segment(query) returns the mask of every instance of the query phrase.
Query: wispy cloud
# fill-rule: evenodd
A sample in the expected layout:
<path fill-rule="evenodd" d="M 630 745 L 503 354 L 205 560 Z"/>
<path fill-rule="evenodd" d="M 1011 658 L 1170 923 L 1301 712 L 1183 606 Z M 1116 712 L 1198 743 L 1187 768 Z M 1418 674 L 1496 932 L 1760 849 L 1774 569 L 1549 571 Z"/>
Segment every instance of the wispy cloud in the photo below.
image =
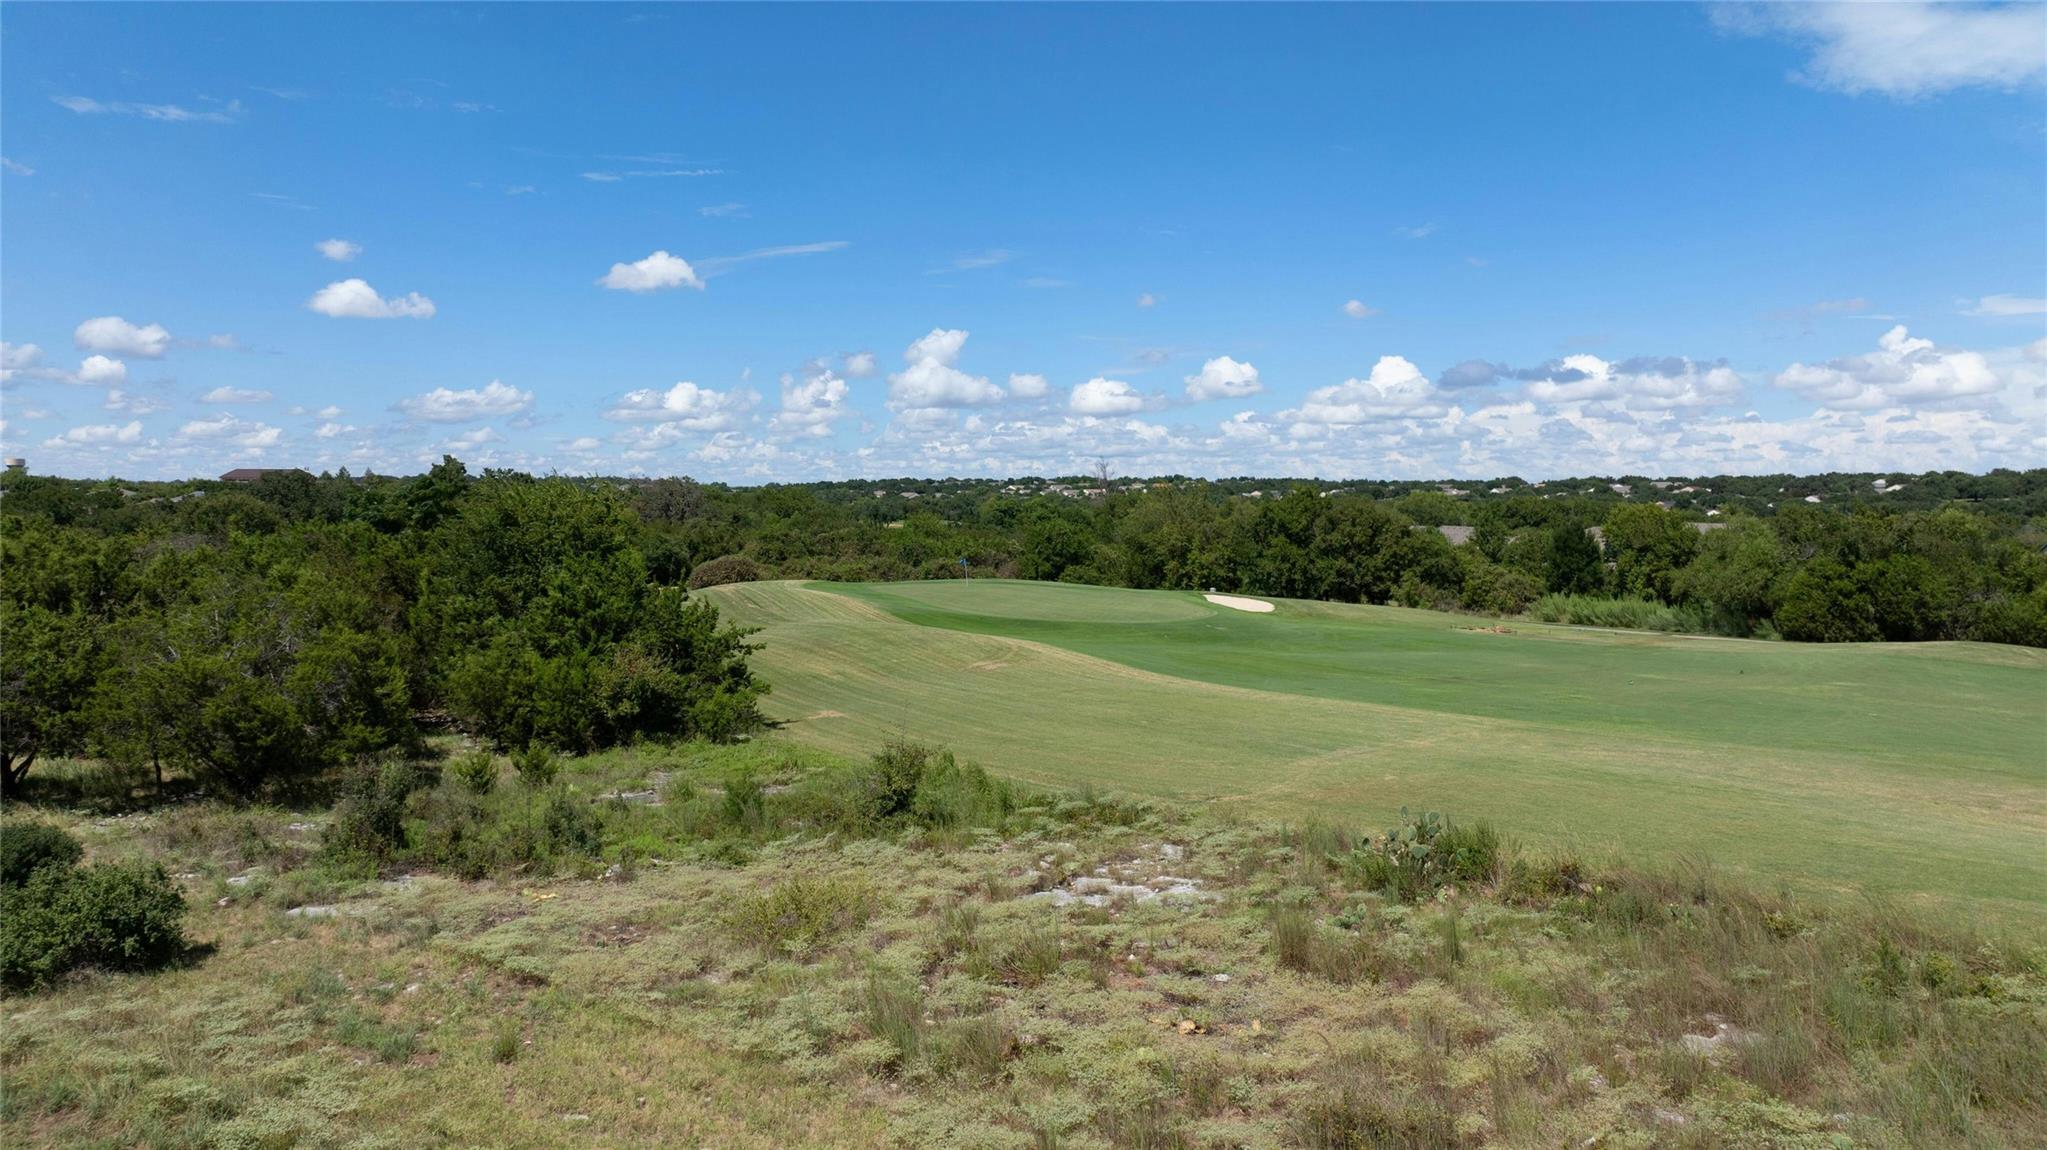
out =
<path fill-rule="evenodd" d="M 248 195 L 282 207 L 304 211 L 316 210 L 316 206 L 302 201 L 293 196 L 277 193 L 253 192 Z"/>
<path fill-rule="evenodd" d="M 996 248 L 964 254 L 951 261 L 951 268 L 961 270 L 970 270 L 998 266 L 1011 260 L 1016 254 L 1008 250 Z"/>
<path fill-rule="evenodd" d="M 728 202 L 722 204 L 703 206 L 698 209 L 700 216 L 707 218 L 748 218 L 750 214 L 745 204 L 736 202 Z"/>
<path fill-rule="evenodd" d="M 2041 12 L 2036 4 L 1873 3 L 1869 4 L 1752 5 L 1726 4 L 1708 6 L 1715 23 L 1725 30 L 1746 35 L 1775 35 L 1811 46 L 1812 58 L 1789 78 L 1813 87 L 1857 95 L 1875 93 L 1906 101 L 1964 87 L 2016 88 L 2039 83 L 2047 73 L 2047 56 L 2040 53 Z"/>
<path fill-rule="evenodd" d="M 2047 299 L 2017 296 L 2009 294 L 1998 294 L 1982 297 L 1970 306 L 1964 306 L 1964 314 L 1983 317 L 2005 318 L 2042 315 L 2047 313 Z M 1964 300 L 1963 304 L 1967 305 L 1971 302 Z"/>
<path fill-rule="evenodd" d="M 732 256 L 714 257 L 698 261 L 695 266 L 697 273 L 704 278 L 709 278 L 731 270 L 741 264 L 754 261 L 837 251 L 851 246 L 849 241 L 834 240 L 812 243 L 762 248 Z"/>
<path fill-rule="evenodd" d="M 1415 226 L 1403 226 L 1394 228 L 1392 233 L 1398 236 L 1410 239 L 1421 239 L 1426 238 L 1439 230 L 1439 224 L 1433 221 L 1429 221 Z"/>
<path fill-rule="evenodd" d="M 0 168 L 9 173 L 22 176 L 34 176 L 36 169 L 3 156 L 0 156 Z"/>
<path fill-rule="evenodd" d="M 132 116 L 164 122 L 197 122 L 230 123 L 239 118 L 244 110 L 239 100 L 232 100 L 216 109 L 192 109 L 173 104 L 152 104 L 121 101 L 101 101 L 86 96 L 52 96 L 53 102 L 79 115 L 109 115 Z"/>
<path fill-rule="evenodd" d="M 712 167 L 696 167 L 698 168 L 640 169 L 616 171 L 604 170 L 585 171 L 580 175 L 584 180 L 601 183 L 611 183 L 635 179 L 691 178 L 725 175 L 723 169 Z"/>

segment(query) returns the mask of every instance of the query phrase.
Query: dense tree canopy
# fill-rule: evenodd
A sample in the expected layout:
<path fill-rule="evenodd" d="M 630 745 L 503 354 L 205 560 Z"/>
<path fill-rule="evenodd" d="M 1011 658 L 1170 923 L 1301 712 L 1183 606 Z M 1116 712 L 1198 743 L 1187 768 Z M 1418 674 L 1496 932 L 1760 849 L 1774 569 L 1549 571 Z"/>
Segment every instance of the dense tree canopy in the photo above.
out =
<path fill-rule="evenodd" d="M 1647 601 L 1686 627 L 1814 641 L 1968 639 L 2047 646 L 2047 472 L 1858 476 L 1337 484 L 1265 480 L 890 480 L 735 488 L 689 481 L 538 478 L 494 470 L 475 477 L 450 457 L 414 479 L 273 472 L 250 484 L 87 482 L 11 474 L 1 481 L 0 782 L 13 788 L 38 759 L 89 752 L 158 772 L 168 766 L 240 792 L 342 760 L 415 744 L 426 725 L 449 721 L 502 746 L 584 749 L 637 739 L 731 738 L 760 722 L 746 638 L 684 589 L 759 578 L 916 579 L 988 575 L 1517 613 L 1568 595 Z"/>
<path fill-rule="evenodd" d="M 448 459 L 420 479 L 399 483 L 295 474 L 266 476 L 244 491 L 207 489 L 116 505 L 40 480 L 6 491 L 0 607 L 0 725 L 4 725 L 4 782 L 11 791 L 39 759 L 87 752 L 158 773 L 169 767 L 236 794 L 369 754 L 415 747 L 424 721 L 448 720 L 504 747 L 539 743 L 577 751 L 636 739 L 731 738 L 760 723 L 744 634 L 720 623 L 714 607 L 651 579 L 640 545 L 651 536 L 617 490 L 496 472 L 472 481 L 460 463 Z"/>

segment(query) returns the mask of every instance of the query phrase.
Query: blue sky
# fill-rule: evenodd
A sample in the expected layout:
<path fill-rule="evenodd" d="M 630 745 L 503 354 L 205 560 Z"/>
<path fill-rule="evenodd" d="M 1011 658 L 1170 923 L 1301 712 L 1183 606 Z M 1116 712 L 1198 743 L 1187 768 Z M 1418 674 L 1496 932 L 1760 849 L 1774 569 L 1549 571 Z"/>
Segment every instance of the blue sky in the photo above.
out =
<path fill-rule="evenodd" d="M 168 478 L 250 465 L 412 472 L 449 451 L 477 465 L 731 480 L 1072 473 L 1105 456 L 1118 472 L 1409 477 L 2041 466 L 2047 450 L 2047 10 L 2038 5 L 1759 8 L 1686 6 L 124 6 L 10 4 L 0 11 L 0 332 L 7 344 L 0 442 L 40 472 Z"/>

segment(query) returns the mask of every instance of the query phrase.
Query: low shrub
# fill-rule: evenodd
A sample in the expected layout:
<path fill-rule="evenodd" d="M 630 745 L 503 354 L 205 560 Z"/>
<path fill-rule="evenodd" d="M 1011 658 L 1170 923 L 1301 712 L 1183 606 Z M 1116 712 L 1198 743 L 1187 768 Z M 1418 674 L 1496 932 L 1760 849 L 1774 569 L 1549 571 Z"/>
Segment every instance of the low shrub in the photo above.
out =
<path fill-rule="evenodd" d="M 43 986 L 65 972 L 80 967 L 143 971 L 163 966 L 185 949 L 181 927 L 186 908 L 178 886 L 158 864 L 102 863 L 81 868 L 46 866 L 35 871 L 27 883 L 0 891 L 0 984 L 15 988 Z"/>
<path fill-rule="evenodd" d="M 346 783 L 322 842 L 323 853 L 336 862 L 381 864 L 402 849 L 406 842 L 405 820 L 407 801 L 414 791 L 436 782 L 433 770 L 421 763 L 396 761 L 360 768 Z"/>
<path fill-rule="evenodd" d="M 779 883 L 764 892 L 739 899 L 726 917 L 726 926 L 741 940 L 769 952 L 802 952 L 861 925 L 875 912 L 878 900 L 873 890 L 864 883 L 839 877 L 817 878 L 798 876 Z"/>
<path fill-rule="evenodd" d="M 58 826 L 37 820 L 8 820 L 0 823 L 0 887 L 16 887 L 27 883 L 33 874 L 47 866 L 69 869 L 82 858 L 83 848 L 77 839 Z"/>
<path fill-rule="evenodd" d="M 559 771 L 559 759 L 553 749 L 537 742 L 530 744 L 512 756 L 513 765 L 523 783 L 534 788 L 544 788 L 553 782 Z"/>
<path fill-rule="evenodd" d="M 687 587 L 692 590 L 734 583 L 758 581 L 762 576 L 762 572 L 754 560 L 743 555 L 726 555 L 698 564 L 691 572 L 687 581 Z"/>
<path fill-rule="evenodd" d="M 470 792 L 479 795 L 489 794 L 494 788 L 499 774 L 495 758 L 486 750 L 480 749 L 457 757 L 454 761 L 451 772 Z"/>
<path fill-rule="evenodd" d="M 890 740 L 872 759 L 861 779 L 865 813 L 872 821 L 879 822 L 910 812 L 928 769 L 938 760 L 949 767 L 953 766 L 950 751 L 937 755 L 923 745 L 902 740 Z"/>

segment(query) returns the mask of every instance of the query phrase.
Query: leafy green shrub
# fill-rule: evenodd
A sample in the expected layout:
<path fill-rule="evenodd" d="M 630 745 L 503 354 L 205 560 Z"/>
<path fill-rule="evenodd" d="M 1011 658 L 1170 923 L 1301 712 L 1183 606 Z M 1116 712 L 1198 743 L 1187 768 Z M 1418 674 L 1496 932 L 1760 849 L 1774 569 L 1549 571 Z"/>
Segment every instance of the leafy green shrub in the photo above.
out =
<path fill-rule="evenodd" d="M 937 756 L 924 745 L 893 738 L 873 757 L 862 779 L 865 812 L 870 819 L 880 822 L 910 811 L 915 801 L 919 787 L 935 758 L 939 758 L 948 766 L 952 765 L 950 752 Z"/>
<path fill-rule="evenodd" d="M 463 878 L 476 879 L 515 868 L 549 871 L 562 862 L 596 857 L 603 849 L 603 822 L 595 805 L 559 784 L 537 794 L 528 787 L 498 789 L 480 796 L 454 777 L 435 787 L 415 793 L 407 808 L 405 841 L 396 855 L 410 862 L 444 868 Z"/>
<path fill-rule="evenodd" d="M 81 868 L 42 867 L 25 884 L 0 890 L 0 983 L 14 988 L 44 985 L 62 973 L 83 966 L 140 971 L 160 967 L 178 955 L 185 946 L 181 925 L 186 908 L 178 887 L 158 864 L 104 863 Z"/>
<path fill-rule="evenodd" d="M 407 801 L 411 793 L 436 781 L 430 767 L 407 761 L 395 761 L 360 769 L 346 783 L 332 821 L 323 838 L 322 850 L 328 857 L 342 860 L 382 864 L 406 846 L 405 818 Z"/>
<path fill-rule="evenodd" d="M 818 878 L 799 876 L 784 881 L 761 893 L 740 898 L 726 917 L 726 926 L 740 939 L 765 951 L 803 951 L 863 924 L 877 908 L 876 894 L 865 883 L 840 877 Z"/>
<path fill-rule="evenodd" d="M 84 851 L 78 840 L 60 827 L 37 820 L 9 820 L 0 824 L 0 887 L 14 887 L 24 885 L 36 871 L 49 866 L 68 868 L 76 864 Z"/>
<path fill-rule="evenodd" d="M 1488 822 L 1480 821 L 1469 824 L 1450 824 L 1440 833 L 1435 844 L 1437 859 L 1449 879 L 1466 883 L 1483 883 L 1493 879 L 1498 865 L 1501 843 L 1497 830 Z"/>
<path fill-rule="evenodd" d="M 1000 827 L 1017 808 L 1017 793 L 1012 785 L 991 775 L 978 765 L 959 766 L 950 753 L 942 753 L 924 772 L 912 801 L 912 814 L 918 822 L 934 828 L 953 829 L 971 826 Z"/>
<path fill-rule="evenodd" d="M 589 804 L 565 789 L 557 788 L 550 795 L 544 811 L 542 825 L 545 847 L 550 855 L 569 854 L 595 856 L 602 848 L 602 834 L 599 820 Z"/>
<path fill-rule="evenodd" d="M 760 569 L 752 559 L 742 555 L 727 555 L 709 560 L 696 566 L 689 575 L 687 587 L 692 590 L 734 583 L 758 581 L 762 576 Z"/>
<path fill-rule="evenodd" d="M 495 786 L 498 775 L 498 768 L 494 757 L 487 750 L 478 750 L 456 757 L 451 772 L 468 790 L 477 795 L 488 795 Z"/>
<path fill-rule="evenodd" d="M 523 783 L 535 789 L 546 787 L 552 783 L 559 770 L 559 760 L 554 751 L 543 744 L 534 741 L 512 756 L 513 765 Z"/>

